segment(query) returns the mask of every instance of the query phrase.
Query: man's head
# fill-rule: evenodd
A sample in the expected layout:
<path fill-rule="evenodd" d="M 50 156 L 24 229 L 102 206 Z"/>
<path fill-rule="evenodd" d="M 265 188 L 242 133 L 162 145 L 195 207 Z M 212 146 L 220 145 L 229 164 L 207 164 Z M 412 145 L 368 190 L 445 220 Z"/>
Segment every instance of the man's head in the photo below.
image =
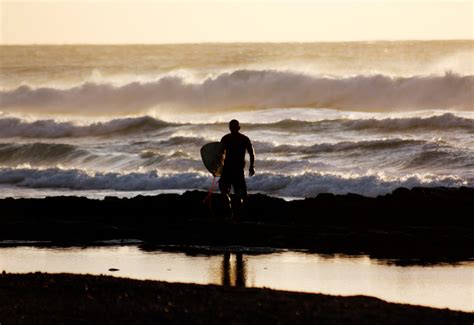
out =
<path fill-rule="evenodd" d="M 229 122 L 229 128 L 231 132 L 232 133 L 237 133 L 240 129 L 240 125 L 238 120 L 237 120 L 234 119 Z"/>

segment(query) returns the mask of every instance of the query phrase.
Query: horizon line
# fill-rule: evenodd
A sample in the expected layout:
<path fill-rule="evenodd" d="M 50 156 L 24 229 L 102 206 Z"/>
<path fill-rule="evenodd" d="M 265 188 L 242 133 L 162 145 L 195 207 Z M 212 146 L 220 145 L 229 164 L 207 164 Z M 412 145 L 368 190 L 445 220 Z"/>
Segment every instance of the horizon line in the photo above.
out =
<path fill-rule="evenodd" d="M 303 44 L 326 43 L 366 43 L 399 42 L 461 42 L 474 41 L 474 37 L 470 39 L 461 38 L 457 39 L 387 39 L 365 40 L 348 40 L 326 41 L 214 41 L 192 42 L 174 42 L 176 43 L 166 42 L 161 43 L 159 42 L 154 43 L 152 42 L 142 43 L 138 42 L 136 43 L 132 42 L 128 43 L 0 43 L 0 46 L 106 46 L 118 46 L 141 45 L 207 45 L 230 44 Z"/>

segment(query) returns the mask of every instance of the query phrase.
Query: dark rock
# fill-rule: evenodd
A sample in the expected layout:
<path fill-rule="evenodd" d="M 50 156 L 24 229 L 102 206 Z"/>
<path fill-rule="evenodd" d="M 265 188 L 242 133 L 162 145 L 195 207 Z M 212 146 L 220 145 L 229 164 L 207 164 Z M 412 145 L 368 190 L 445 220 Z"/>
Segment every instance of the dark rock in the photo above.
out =
<path fill-rule="evenodd" d="M 141 239 L 149 243 L 167 245 L 236 245 L 303 248 L 332 253 L 358 253 L 362 252 L 376 256 L 401 255 L 405 257 L 415 254 L 443 260 L 474 258 L 474 189 L 465 187 L 459 188 L 439 188 L 398 189 L 391 193 L 373 198 L 353 194 L 343 195 L 321 194 L 314 198 L 290 201 L 259 194 L 250 195 L 246 203 L 241 224 L 229 225 L 223 223 L 224 205 L 220 195 L 216 193 L 204 204 L 207 193 L 202 191 L 188 191 L 182 195 L 172 194 L 126 198 L 107 197 L 101 201 L 79 197 L 50 197 L 43 199 L 0 199 L 0 240 L 47 240 L 64 245 L 90 242 L 95 240 L 131 238 Z"/>

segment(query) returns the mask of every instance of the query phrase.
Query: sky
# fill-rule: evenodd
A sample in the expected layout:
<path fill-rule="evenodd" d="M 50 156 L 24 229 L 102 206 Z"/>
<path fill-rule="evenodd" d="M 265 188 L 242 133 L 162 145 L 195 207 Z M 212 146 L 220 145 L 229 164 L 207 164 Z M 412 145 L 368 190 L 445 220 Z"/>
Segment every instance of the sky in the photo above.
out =
<path fill-rule="evenodd" d="M 230 0 L 211 1 L 189 0 L 174 0 L 136 1 L 124 0 L 108 1 L 86 0 L 26 1 L 22 0 L 10 1 L 0 0 L 0 44 L 123 44 L 223 42 L 289 42 L 397 40 L 474 39 L 474 0 L 465 1 L 417 0 L 366 0 L 362 1 L 346 0 L 323 1 L 277 0 L 272 1 Z"/>

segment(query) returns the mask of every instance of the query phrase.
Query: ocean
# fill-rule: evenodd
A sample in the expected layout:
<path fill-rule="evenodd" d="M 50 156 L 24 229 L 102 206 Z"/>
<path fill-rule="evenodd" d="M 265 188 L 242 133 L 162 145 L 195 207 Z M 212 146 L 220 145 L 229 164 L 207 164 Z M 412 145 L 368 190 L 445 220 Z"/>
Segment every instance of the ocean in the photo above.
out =
<path fill-rule="evenodd" d="M 200 148 L 206 143 L 220 140 L 228 131 L 228 120 L 236 118 L 242 123 L 241 132 L 250 137 L 256 150 L 256 175 L 247 179 L 249 191 L 287 198 L 313 197 L 320 193 L 355 193 L 372 197 L 388 193 L 399 187 L 432 186 L 474 186 L 474 41 L 381 41 L 376 42 L 320 43 L 240 43 L 163 45 L 116 45 L 0 46 L 0 197 L 42 197 L 56 195 L 77 195 L 99 198 L 109 195 L 122 197 L 211 188 L 212 178 L 201 163 Z"/>

